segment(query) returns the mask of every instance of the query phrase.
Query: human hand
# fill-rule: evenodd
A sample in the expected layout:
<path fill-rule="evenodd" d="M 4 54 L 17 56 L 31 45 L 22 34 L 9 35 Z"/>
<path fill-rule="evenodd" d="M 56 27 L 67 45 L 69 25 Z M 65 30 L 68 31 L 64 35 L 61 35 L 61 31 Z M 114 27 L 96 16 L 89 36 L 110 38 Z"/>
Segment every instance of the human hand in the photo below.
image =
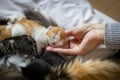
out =
<path fill-rule="evenodd" d="M 68 37 L 71 36 L 75 37 L 74 38 L 74 39 L 67 41 L 66 42 L 64 45 L 64 46 L 58 48 L 54 48 L 49 46 L 46 48 L 48 51 L 60 52 L 61 53 L 75 55 L 82 55 L 94 49 L 99 45 L 104 43 L 104 39 L 105 25 L 103 24 L 94 24 L 88 23 L 90 24 L 85 24 L 81 26 L 74 27 L 70 29 L 66 30 L 66 33 Z"/>

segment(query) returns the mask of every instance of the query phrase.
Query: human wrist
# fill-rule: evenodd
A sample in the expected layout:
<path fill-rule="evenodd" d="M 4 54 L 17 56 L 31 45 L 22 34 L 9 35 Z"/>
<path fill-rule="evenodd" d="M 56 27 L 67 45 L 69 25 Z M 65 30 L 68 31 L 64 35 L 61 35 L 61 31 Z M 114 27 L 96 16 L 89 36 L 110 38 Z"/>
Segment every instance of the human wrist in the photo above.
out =
<path fill-rule="evenodd" d="M 93 23 L 92 28 L 93 26 L 96 32 L 96 35 L 98 43 L 99 44 L 104 44 L 104 40 L 105 30 L 105 24 L 94 24 Z"/>

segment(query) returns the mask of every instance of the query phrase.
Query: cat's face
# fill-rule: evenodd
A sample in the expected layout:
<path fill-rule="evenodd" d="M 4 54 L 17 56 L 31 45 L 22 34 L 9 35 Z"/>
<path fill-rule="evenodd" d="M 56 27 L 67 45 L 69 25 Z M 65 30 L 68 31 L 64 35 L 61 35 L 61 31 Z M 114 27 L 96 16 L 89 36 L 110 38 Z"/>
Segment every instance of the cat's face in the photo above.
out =
<path fill-rule="evenodd" d="M 60 27 L 53 26 L 48 28 L 49 29 L 47 33 L 46 34 L 48 37 L 48 41 L 49 45 L 54 47 L 58 46 L 62 46 L 64 43 L 66 39 L 65 29 L 64 31 L 64 29 Z"/>

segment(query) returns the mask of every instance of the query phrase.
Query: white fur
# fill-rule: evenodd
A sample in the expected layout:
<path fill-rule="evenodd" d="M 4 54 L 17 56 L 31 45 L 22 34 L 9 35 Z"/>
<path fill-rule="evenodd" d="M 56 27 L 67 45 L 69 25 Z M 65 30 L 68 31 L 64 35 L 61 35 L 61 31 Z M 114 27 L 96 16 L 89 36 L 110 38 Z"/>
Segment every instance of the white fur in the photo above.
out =
<path fill-rule="evenodd" d="M 57 34 L 55 39 L 58 40 L 56 42 L 56 46 L 62 46 L 64 41 L 60 40 L 61 36 L 60 38 L 62 32 L 60 30 Z"/>
<path fill-rule="evenodd" d="M 47 28 L 49 31 L 52 27 L 53 26 L 48 26 Z"/>
<path fill-rule="evenodd" d="M 16 19 L 16 21 L 20 21 L 21 19 L 26 18 L 24 14 L 19 12 L 16 12 L 14 15 L 8 16 L 8 19 L 10 19 L 10 22 L 7 23 L 10 24 L 14 22 Z"/>
<path fill-rule="evenodd" d="M 3 65 L 4 63 L 5 58 L 1 58 L 3 59 L 0 59 L 0 65 Z"/>
<path fill-rule="evenodd" d="M 56 36 L 55 38 L 56 40 L 60 40 L 61 31 L 59 31 Z"/>
<path fill-rule="evenodd" d="M 37 46 L 39 53 L 41 50 L 41 48 L 43 48 L 47 45 L 48 45 L 47 41 L 48 37 L 46 35 L 47 29 L 45 27 L 41 27 L 37 29 L 35 29 L 33 36 L 34 39 L 36 40 Z"/>
<path fill-rule="evenodd" d="M 11 24 L 9 24 L 5 27 L 9 29 L 10 27 L 11 29 L 13 25 Z"/>
<path fill-rule="evenodd" d="M 19 56 L 21 55 L 15 54 L 17 55 L 12 55 L 8 57 L 7 62 L 5 58 L 6 57 L 1 58 L 0 61 L 0 65 L 5 65 L 9 67 L 10 65 L 11 67 L 11 63 L 12 64 L 16 65 L 19 70 L 21 71 L 21 68 L 19 67 L 25 67 L 32 61 L 30 59 L 26 59 L 26 58 Z M 6 61 L 6 63 L 4 62 Z"/>
<path fill-rule="evenodd" d="M 61 37 L 61 31 L 59 31 L 56 35 L 53 33 L 55 32 L 51 33 L 52 37 L 49 37 L 48 40 L 49 45 L 53 46 L 54 47 L 62 46 L 64 42 L 63 39 L 62 41 L 60 35 Z"/>
<path fill-rule="evenodd" d="M 18 55 L 12 55 L 12 56 L 8 58 L 8 64 L 7 62 L 8 66 L 10 62 L 11 63 L 18 65 L 16 66 L 25 67 L 30 63 L 30 60 L 28 59 L 24 59 L 26 58 L 21 57 Z"/>
<path fill-rule="evenodd" d="M 25 35 L 26 34 L 26 30 L 24 29 L 22 25 L 18 24 L 15 24 L 12 29 L 11 37 L 12 36 L 13 37 L 14 36 L 18 36 Z"/>

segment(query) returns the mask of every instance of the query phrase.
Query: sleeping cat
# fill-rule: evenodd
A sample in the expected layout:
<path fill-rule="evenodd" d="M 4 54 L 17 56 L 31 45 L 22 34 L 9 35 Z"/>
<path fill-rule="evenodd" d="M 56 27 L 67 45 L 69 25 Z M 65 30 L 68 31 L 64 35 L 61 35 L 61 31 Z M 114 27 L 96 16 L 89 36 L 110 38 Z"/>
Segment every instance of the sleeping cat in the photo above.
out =
<path fill-rule="evenodd" d="M 30 36 L 22 35 L 24 36 L 14 37 L 8 38 L 0 42 L 0 80 L 29 80 L 24 76 L 23 76 L 22 72 L 21 67 L 25 67 L 32 61 L 36 58 L 40 56 L 39 55 L 37 51 L 37 48 L 36 43 Z"/>
<path fill-rule="evenodd" d="M 37 51 L 37 48 L 35 40 L 32 37 L 25 35 L 21 36 L 20 36 L 8 38 L 0 42 L 0 80 L 43 80 L 45 75 L 47 75 L 50 71 L 51 66 L 53 65 L 57 65 L 64 62 L 66 58 L 56 53 L 52 52 L 46 52 L 48 51 L 44 52 L 41 56 Z"/>
<path fill-rule="evenodd" d="M 27 35 L 28 35 L 35 39 L 35 40 L 37 44 L 38 51 L 41 52 L 41 48 L 44 48 L 46 45 L 55 46 L 53 47 L 58 46 L 62 46 L 64 43 L 66 39 L 66 35 L 64 29 L 60 27 L 55 26 L 51 26 L 47 28 L 46 28 L 35 21 L 29 20 L 23 15 L 18 13 L 19 14 L 13 15 L 15 16 L 10 17 L 10 23 L 9 21 L 7 25 L 4 25 L 0 26 L 0 41 L 4 40 L 4 39 L 16 36 Z"/>
<path fill-rule="evenodd" d="M 56 53 L 52 52 L 46 52 L 42 54 L 44 55 L 39 55 L 37 52 L 35 40 L 28 36 L 20 36 L 18 37 L 14 37 L 3 40 L 0 44 L 0 51 L 1 56 L 0 61 L 0 80 L 119 80 L 120 76 L 120 64 L 116 64 L 116 63 L 110 60 L 90 60 L 84 61 L 81 59 L 77 58 L 69 60 L 66 58 Z M 65 60 L 67 59 L 68 61 Z"/>

